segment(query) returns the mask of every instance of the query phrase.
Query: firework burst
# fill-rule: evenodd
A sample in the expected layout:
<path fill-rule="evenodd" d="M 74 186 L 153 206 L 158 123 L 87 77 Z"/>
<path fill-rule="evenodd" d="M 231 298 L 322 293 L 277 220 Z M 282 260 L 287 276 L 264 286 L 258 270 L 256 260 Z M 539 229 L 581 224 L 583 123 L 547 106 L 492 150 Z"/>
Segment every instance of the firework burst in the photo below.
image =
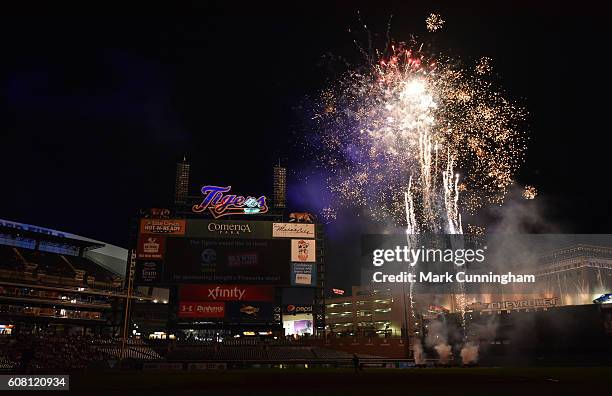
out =
<path fill-rule="evenodd" d="M 364 208 L 373 218 L 408 228 L 409 233 L 433 232 L 462 233 L 461 212 L 474 213 L 484 205 L 501 203 L 523 158 L 525 139 L 519 128 L 525 114 L 524 110 L 504 97 L 487 78 L 491 71 L 491 61 L 485 57 L 471 69 L 461 68 L 456 60 L 442 56 L 434 57 L 422 49 L 423 45 L 413 41 L 389 46 L 383 55 L 368 57 L 371 61 L 365 66 L 349 71 L 324 91 L 316 111 L 318 163 L 333 174 L 326 180 L 337 201 L 322 214 L 336 214 L 339 206 L 354 205 Z"/>
<path fill-rule="evenodd" d="M 525 186 L 523 191 L 522 194 L 523 198 L 528 200 L 532 200 L 536 198 L 537 194 L 538 193 L 536 188 L 533 186 L 528 186 L 530 185 L 526 186 Z"/>
<path fill-rule="evenodd" d="M 427 30 L 431 32 L 435 32 L 441 29 L 446 21 L 442 19 L 442 18 L 440 14 L 439 14 L 431 13 L 426 20 L 426 24 Z"/>

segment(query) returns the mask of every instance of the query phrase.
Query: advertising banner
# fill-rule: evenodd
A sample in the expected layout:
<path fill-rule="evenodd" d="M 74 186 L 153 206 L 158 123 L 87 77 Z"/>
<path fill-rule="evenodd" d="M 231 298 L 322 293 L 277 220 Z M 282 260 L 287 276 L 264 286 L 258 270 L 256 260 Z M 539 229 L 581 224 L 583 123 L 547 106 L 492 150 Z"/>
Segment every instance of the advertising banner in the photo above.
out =
<path fill-rule="evenodd" d="M 183 370 L 183 363 L 158 362 L 152 362 L 148 363 L 143 363 L 143 370 Z"/>
<path fill-rule="evenodd" d="M 285 335 L 300 335 L 300 336 L 313 333 L 313 320 L 306 319 L 302 320 L 283 320 L 283 327 L 285 331 Z"/>
<path fill-rule="evenodd" d="M 272 321 L 273 315 L 273 303 L 257 302 L 229 302 L 227 305 L 227 309 L 226 320 L 233 320 L 243 322 L 267 322 Z"/>
<path fill-rule="evenodd" d="M 192 238 L 214 238 L 243 239 L 271 239 L 272 235 L 272 223 L 264 221 L 240 221 L 200 219 L 188 219 L 186 235 Z"/>
<path fill-rule="evenodd" d="M 240 285 L 234 284 L 207 284 L 203 285 L 189 284 L 184 284 L 179 286 L 179 299 L 182 301 L 246 301 L 269 302 L 274 301 L 274 287 L 269 285 L 263 286 Z"/>
<path fill-rule="evenodd" d="M 312 305 L 300 305 L 288 304 L 284 306 L 283 307 L 283 314 L 286 315 L 307 314 L 312 314 L 314 309 Z"/>
<path fill-rule="evenodd" d="M 201 239 L 181 238 L 167 238 L 166 244 L 165 260 L 166 264 L 165 277 L 168 282 L 193 283 L 202 282 L 221 283 L 289 284 L 289 268 L 290 248 L 288 240 Z"/>
<path fill-rule="evenodd" d="M 272 223 L 272 237 L 277 238 L 315 238 L 315 224 L 291 223 Z"/>
<path fill-rule="evenodd" d="M 296 262 L 316 262 L 315 244 L 315 240 L 309 239 L 291 239 L 291 261 Z"/>
<path fill-rule="evenodd" d="M 225 315 L 225 303 L 221 302 L 188 301 L 180 301 L 179 303 L 178 318 L 223 318 Z"/>
<path fill-rule="evenodd" d="M 163 276 L 163 262 L 159 261 L 142 261 L 138 260 L 136 264 L 135 274 L 135 278 L 134 280 L 136 284 L 157 284 L 162 282 Z"/>
<path fill-rule="evenodd" d="M 140 219 L 140 234 L 154 234 L 177 235 L 185 235 L 186 224 L 184 219 Z"/>
<path fill-rule="evenodd" d="M 291 285 L 296 286 L 316 286 L 316 264 L 312 263 L 291 263 Z"/>
<path fill-rule="evenodd" d="M 547 307 L 553 307 L 559 304 L 559 300 L 556 296 L 551 298 L 544 298 L 510 301 L 506 301 L 486 303 L 476 302 L 468 305 L 466 308 L 472 310 L 492 311 L 503 310 L 510 310 L 534 308 Z"/>
<path fill-rule="evenodd" d="M 187 369 L 190 370 L 223 370 L 227 369 L 227 363 L 223 362 L 206 362 L 204 363 L 188 363 L 187 365 Z"/>
<path fill-rule="evenodd" d="M 165 246 L 165 237 L 153 235 L 141 235 L 139 238 L 137 248 L 137 259 L 159 260 L 163 259 L 163 255 Z"/>

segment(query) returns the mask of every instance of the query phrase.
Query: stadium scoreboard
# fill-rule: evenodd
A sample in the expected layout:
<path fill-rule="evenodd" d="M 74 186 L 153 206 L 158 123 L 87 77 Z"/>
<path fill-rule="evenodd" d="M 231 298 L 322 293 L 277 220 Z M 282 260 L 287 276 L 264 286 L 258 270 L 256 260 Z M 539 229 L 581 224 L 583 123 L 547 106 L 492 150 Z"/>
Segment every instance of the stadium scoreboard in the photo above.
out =
<path fill-rule="evenodd" d="M 285 287 L 317 287 L 317 264 L 321 259 L 316 241 L 316 224 L 304 223 L 288 223 L 268 221 L 252 221 L 201 219 L 162 219 L 144 218 L 140 220 L 136 251 L 136 265 L 133 282 L 137 286 L 167 287 L 175 290 L 173 301 L 174 309 L 179 320 L 204 320 L 249 323 L 279 321 L 281 308 L 278 289 Z"/>

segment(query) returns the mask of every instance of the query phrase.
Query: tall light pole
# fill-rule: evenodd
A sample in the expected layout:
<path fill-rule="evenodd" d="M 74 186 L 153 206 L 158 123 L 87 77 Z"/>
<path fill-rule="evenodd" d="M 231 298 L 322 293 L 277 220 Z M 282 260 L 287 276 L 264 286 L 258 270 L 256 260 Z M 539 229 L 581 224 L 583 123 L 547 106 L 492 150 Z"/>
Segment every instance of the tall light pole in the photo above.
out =
<path fill-rule="evenodd" d="M 133 248 L 130 252 L 129 267 L 127 279 L 127 283 L 126 300 L 124 310 L 124 315 L 123 328 L 121 340 L 120 363 L 119 367 L 121 367 L 121 363 L 125 357 L 125 350 L 127 342 L 128 333 L 129 329 L 129 316 L 133 291 L 133 283 L 135 271 L 136 259 L 136 253 Z"/>

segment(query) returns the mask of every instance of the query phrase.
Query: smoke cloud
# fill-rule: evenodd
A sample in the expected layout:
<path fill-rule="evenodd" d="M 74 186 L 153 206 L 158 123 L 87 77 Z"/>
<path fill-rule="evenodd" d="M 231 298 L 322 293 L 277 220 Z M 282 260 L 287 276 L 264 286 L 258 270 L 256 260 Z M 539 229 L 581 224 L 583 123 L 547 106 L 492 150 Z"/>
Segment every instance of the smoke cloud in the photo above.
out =
<path fill-rule="evenodd" d="M 465 344 L 460 353 L 462 361 L 464 365 L 475 363 L 478 361 L 479 355 L 479 347 L 472 343 Z"/>
<path fill-rule="evenodd" d="M 448 343 L 448 327 L 441 321 L 436 321 L 429 322 L 427 335 L 425 339 L 425 342 L 427 346 L 434 349 L 438 355 L 440 363 L 444 364 L 448 364 L 450 360 L 452 348 Z"/>
<path fill-rule="evenodd" d="M 451 346 L 445 343 L 437 344 L 434 348 L 438 354 L 440 363 L 443 364 L 448 364 L 451 354 Z"/>
<path fill-rule="evenodd" d="M 424 352 L 422 346 L 420 342 L 416 342 L 413 346 L 413 354 L 414 356 L 415 364 L 420 365 L 425 364 L 425 357 Z"/>

